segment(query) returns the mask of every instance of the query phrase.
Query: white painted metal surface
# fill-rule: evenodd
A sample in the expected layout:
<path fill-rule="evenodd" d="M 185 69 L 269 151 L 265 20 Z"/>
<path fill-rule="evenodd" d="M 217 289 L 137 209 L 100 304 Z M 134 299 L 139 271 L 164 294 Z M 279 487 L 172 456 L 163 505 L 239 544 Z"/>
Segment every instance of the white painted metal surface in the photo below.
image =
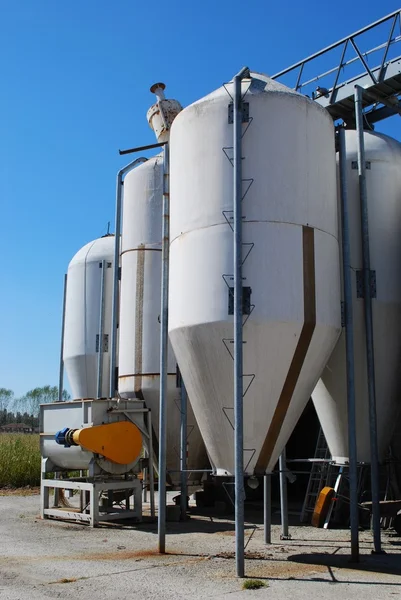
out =
<path fill-rule="evenodd" d="M 158 424 L 159 404 L 160 348 L 161 236 L 163 161 L 160 154 L 142 164 L 127 175 L 124 184 L 122 241 L 121 246 L 121 265 L 122 271 L 120 292 L 119 349 L 119 393 L 124 397 L 137 397 L 145 400 L 146 406 L 152 410 L 153 423 Z M 178 485 L 179 481 L 180 399 L 180 391 L 176 386 L 176 361 L 170 347 L 168 366 L 168 420 L 167 443 L 167 467 L 171 472 L 171 480 Z M 204 445 L 192 411 L 188 413 L 188 469 L 207 469 L 208 463 Z M 201 473 L 189 474 L 189 484 L 199 481 Z"/>
<path fill-rule="evenodd" d="M 107 397 L 110 371 L 109 347 L 111 319 L 113 260 L 114 236 L 108 235 L 93 241 L 83 247 L 74 257 L 71 261 L 68 268 L 65 318 L 64 363 L 71 389 L 73 398 L 95 398 L 97 394 L 97 368 L 99 356 L 99 328 L 102 275 L 101 263 L 104 259 L 106 268 L 105 277 L 104 301 L 103 344 L 102 397 Z"/>
<path fill-rule="evenodd" d="M 392 138 L 379 134 L 366 132 L 364 136 L 367 166 L 366 175 L 369 224 L 371 269 L 376 272 L 376 289 L 377 297 L 373 299 L 373 319 L 375 354 L 378 441 L 380 461 L 382 460 L 389 445 L 400 406 L 399 391 L 399 361 L 401 354 L 401 144 Z M 358 172 L 353 166 L 357 158 L 357 138 L 356 131 L 346 131 L 347 180 L 351 252 L 351 263 L 353 271 L 353 305 L 355 360 L 355 380 L 357 431 L 357 454 L 359 462 L 370 462 L 367 378 L 363 299 L 357 297 L 357 285 L 356 272 L 362 269 L 361 237 Z M 346 373 L 345 336 L 342 334 L 312 396 L 331 453 L 336 462 L 343 463 L 348 457 Z"/>
<path fill-rule="evenodd" d="M 253 74 L 253 80 L 243 80 L 244 102 L 248 102 L 250 121 L 243 124 L 243 198 L 244 286 L 251 288 L 251 304 L 255 306 L 244 327 L 244 467 L 247 474 L 270 471 L 274 466 L 309 398 L 338 337 L 340 326 L 340 290 L 335 161 L 333 124 L 327 113 L 314 103 L 261 75 Z M 171 236 L 169 333 L 211 461 L 218 474 L 234 474 L 233 360 L 230 354 L 233 335 L 233 317 L 228 314 L 229 292 L 233 270 L 233 235 L 229 222 L 232 218 L 233 180 L 232 156 L 233 132 L 228 117 L 233 85 L 229 83 L 183 110 L 175 119 L 171 132 Z"/>
<path fill-rule="evenodd" d="M 56 432 L 66 427 L 76 429 L 121 421 L 127 421 L 128 417 L 120 412 L 112 412 L 116 410 L 126 410 L 140 428 L 144 429 L 142 412 L 133 413 L 132 410 L 143 408 L 143 403 L 131 400 L 120 400 L 122 401 L 99 399 L 101 400 L 79 400 L 41 405 L 40 410 L 40 442 L 42 459 L 47 459 L 46 471 L 81 470 L 87 470 L 92 466 L 95 475 L 102 472 L 116 475 L 120 475 L 131 471 L 137 463 L 137 459 L 129 465 L 120 465 L 83 449 L 79 446 L 65 447 L 56 443 L 54 437 Z"/>

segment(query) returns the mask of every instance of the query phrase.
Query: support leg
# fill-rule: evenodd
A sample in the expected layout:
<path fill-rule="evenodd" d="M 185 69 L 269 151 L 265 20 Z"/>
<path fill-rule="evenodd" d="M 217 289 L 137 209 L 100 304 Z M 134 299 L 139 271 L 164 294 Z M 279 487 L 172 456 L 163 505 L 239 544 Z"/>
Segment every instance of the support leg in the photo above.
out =
<path fill-rule="evenodd" d="M 288 507 L 287 488 L 286 465 L 286 453 L 285 448 L 279 458 L 280 482 L 280 496 L 281 518 L 282 532 L 280 536 L 280 540 L 286 540 L 291 539 L 291 535 L 289 534 L 288 521 Z"/>
<path fill-rule="evenodd" d="M 271 544 L 271 475 L 267 473 L 264 477 L 264 540 L 265 544 Z"/>

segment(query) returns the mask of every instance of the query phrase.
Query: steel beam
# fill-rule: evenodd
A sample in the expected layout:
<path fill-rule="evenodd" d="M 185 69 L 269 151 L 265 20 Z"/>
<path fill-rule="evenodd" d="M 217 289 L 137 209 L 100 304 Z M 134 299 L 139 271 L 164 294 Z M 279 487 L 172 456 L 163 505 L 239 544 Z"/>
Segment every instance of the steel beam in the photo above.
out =
<path fill-rule="evenodd" d="M 245 572 L 244 559 L 244 499 L 245 495 L 244 486 L 243 433 L 243 323 L 242 300 L 242 169 L 242 100 L 241 83 L 243 78 L 249 75 L 249 68 L 244 68 L 234 77 L 233 106 L 233 165 L 234 176 L 233 180 L 234 242 L 234 378 L 234 413 L 235 429 L 234 433 L 235 483 L 235 531 L 236 553 L 236 572 L 238 577 L 244 577 Z"/>
<path fill-rule="evenodd" d="M 288 518 L 288 499 L 287 495 L 286 454 L 286 449 L 284 448 L 279 458 L 279 469 L 280 491 L 281 524 L 282 532 L 281 530 L 280 540 L 287 540 L 292 538 L 289 533 Z"/>
<path fill-rule="evenodd" d="M 181 419 L 180 426 L 180 471 L 181 495 L 180 499 L 181 515 L 181 520 L 186 520 L 187 504 L 187 413 L 188 403 L 187 394 L 184 382 L 181 376 L 181 396 L 180 415 Z"/>
<path fill-rule="evenodd" d="M 158 548 L 160 553 L 165 553 L 166 521 L 166 477 L 167 473 L 166 456 L 167 412 L 167 381 L 168 371 L 167 367 L 168 353 L 168 305 L 169 283 L 169 211 L 170 207 L 169 198 L 169 143 L 164 145 L 163 176 L 163 194 L 162 217 L 162 270 L 161 293 L 161 323 L 160 346 L 160 376 L 159 419 L 159 476 L 158 485 L 159 495 L 158 518 Z"/>
<path fill-rule="evenodd" d="M 366 341 L 366 355 L 368 386 L 370 439 L 372 510 L 372 520 L 374 544 L 374 553 L 381 553 L 380 506 L 378 446 L 377 437 L 377 426 L 376 403 L 374 349 L 372 307 L 372 300 L 370 290 L 370 254 L 368 208 L 367 203 L 366 170 L 363 119 L 363 89 L 355 85 L 355 111 L 358 141 L 358 168 L 361 223 L 362 252 L 363 266 L 364 296 L 365 333 Z"/>
<path fill-rule="evenodd" d="M 349 471 L 350 493 L 351 553 L 353 562 L 359 562 L 359 536 L 358 491 L 357 457 L 356 428 L 355 384 L 354 369 L 354 340 L 352 294 L 352 276 L 350 246 L 349 219 L 348 209 L 346 163 L 346 150 L 345 129 L 339 128 L 339 161 L 342 247 L 343 277 L 344 303 L 344 310 L 346 353 L 347 397 L 348 427 Z"/>
<path fill-rule="evenodd" d="M 265 544 L 271 544 L 271 474 L 264 474 L 264 540 Z"/>
<path fill-rule="evenodd" d="M 62 317 L 61 343 L 60 348 L 59 374 L 58 397 L 59 401 L 63 401 L 64 381 L 64 348 L 65 326 L 65 317 L 66 303 L 67 281 L 67 274 L 65 274 L 64 277 L 63 300 Z"/>

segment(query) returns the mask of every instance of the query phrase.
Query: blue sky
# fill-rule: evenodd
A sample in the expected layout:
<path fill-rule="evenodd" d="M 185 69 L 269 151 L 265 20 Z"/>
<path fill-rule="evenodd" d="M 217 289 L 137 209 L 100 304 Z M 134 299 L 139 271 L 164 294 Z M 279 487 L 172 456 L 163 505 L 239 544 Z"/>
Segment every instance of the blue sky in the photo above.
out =
<path fill-rule="evenodd" d="M 254 70 L 272 74 L 398 8 L 397 2 L 353 2 L 338 0 L 329 10 L 328 3 L 313 0 L 278 2 L 225 0 L 136 2 L 132 0 L 71 0 L 64 2 L 57 0 L 0 0 L 0 54 L 2 89 L 0 97 L 0 196 L 2 253 L 0 307 L 0 387 L 12 388 L 17 396 L 36 386 L 58 383 L 58 370 L 63 276 L 69 261 L 81 246 L 106 232 L 108 220 L 113 226 L 116 171 L 129 160 L 118 155 L 118 149 L 152 143 L 154 136 L 146 121 L 146 112 L 153 100 L 148 87 L 157 80 L 167 83 L 167 96 L 177 98 L 184 106 L 218 87 L 246 64 Z M 398 117 L 377 128 L 401 139 L 401 131 Z"/>

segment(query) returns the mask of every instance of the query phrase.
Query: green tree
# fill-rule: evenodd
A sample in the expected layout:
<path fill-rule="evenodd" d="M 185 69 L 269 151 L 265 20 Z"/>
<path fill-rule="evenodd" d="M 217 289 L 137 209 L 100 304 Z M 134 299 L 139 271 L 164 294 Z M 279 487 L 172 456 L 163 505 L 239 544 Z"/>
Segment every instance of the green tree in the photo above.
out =
<path fill-rule="evenodd" d="M 14 407 L 14 410 L 21 410 L 35 417 L 39 416 L 39 408 L 41 404 L 56 402 L 59 400 L 58 387 L 46 385 L 46 386 L 34 388 L 34 389 L 27 392 L 23 397 L 19 399 Z M 70 396 L 66 390 L 64 390 L 62 396 L 64 400 L 69 400 Z"/>

